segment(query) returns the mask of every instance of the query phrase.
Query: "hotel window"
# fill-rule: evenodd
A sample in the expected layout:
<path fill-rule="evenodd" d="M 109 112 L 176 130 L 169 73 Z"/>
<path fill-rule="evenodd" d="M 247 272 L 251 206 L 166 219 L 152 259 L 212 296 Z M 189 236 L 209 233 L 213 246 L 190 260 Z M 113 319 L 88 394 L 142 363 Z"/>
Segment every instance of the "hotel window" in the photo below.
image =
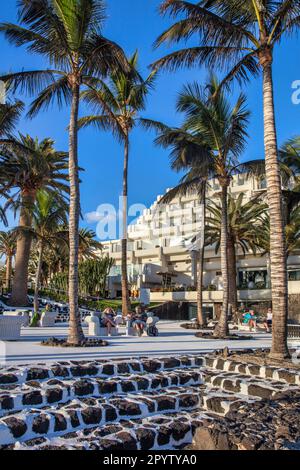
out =
<path fill-rule="evenodd" d="M 291 270 L 293 271 L 288 271 L 288 275 L 289 281 L 300 281 L 300 270 Z"/>
<path fill-rule="evenodd" d="M 263 178 L 259 180 L 259 186 L 258 184 L 259 189 L 266 189 L 267 187 L 267 183 L 265 178 Z"/>
<path fill-rule="evenodd" d="M 267 270 L 240 270 L 239 273 L 239 287 L 243 289 L 263 289 L 267 288 L 268 284 L 268 274 Z"/>
<path fill-rule="evenodd" d="M 243 186 L 245 183 L 245 178 L 243 176 L 239 175 L 237 179 L 237 182 L 238 186 Z"/>

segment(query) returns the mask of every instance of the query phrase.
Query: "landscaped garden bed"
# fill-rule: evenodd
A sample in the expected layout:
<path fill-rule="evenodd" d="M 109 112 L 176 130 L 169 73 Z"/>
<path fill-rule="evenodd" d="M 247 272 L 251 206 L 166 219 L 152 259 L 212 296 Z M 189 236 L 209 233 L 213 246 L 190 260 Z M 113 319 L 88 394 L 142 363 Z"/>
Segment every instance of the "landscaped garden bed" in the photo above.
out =
<path fill-rule="evenodd" d="M 202 339 L 221 340 L 252 340 L 253 338 L 252 336 L 248 335 L 228 334 L 230 335 L 221 338 L 215 337 L 213 331 L 200 331 L 195 334 L 195 336 L 198 338 Z"/>
<path fill-rule="evenodd" d="M 86 339 L 79 344 L 80 345 L 76 344 L 69 343 L 66 339 L 62 339 L 54 338 L 55 337 L 47 339 L 41 342 L 41 345 L 46 346 L 56 347 L 69 348 L 85 348 L 100 347 L 104 347 L 108 346 L 109 343 L 107 341 L 100 339 Z"/>

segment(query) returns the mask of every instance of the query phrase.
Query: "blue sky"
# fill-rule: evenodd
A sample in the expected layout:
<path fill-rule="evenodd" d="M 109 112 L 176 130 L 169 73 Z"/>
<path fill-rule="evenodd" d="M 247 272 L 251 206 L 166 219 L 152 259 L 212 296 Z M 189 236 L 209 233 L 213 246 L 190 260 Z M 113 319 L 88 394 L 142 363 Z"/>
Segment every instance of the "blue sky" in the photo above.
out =
<path fill-rule="evenodd" d="M 122 149 L 109 133 L 100 133 L 92 129 L 81 131 L 79 151 L 80 165 L 86 170 L 82 177 L 81 195 L 83 213 L 94 212 L 100 204 L 106 203 L 117 205 L 122 186 Z M 169 50 L 164 48 L 154 51 L 152 46 L 155 39 L 169 24 L 169 20 L 158 15 L 159 0 L 107 0 L 107 21 L 104 34 L 111 39 L 117 41 L 130 55 L 138 48 L 140 57 L 140 67 L 145 76 L 149 71 L 148 65 Z M 170 170 L 167 152 L 153 145 L 154 135 L 137 128 L 132 135 L 129 176 L 129 204 L 142 203 L 148 206 L 167 188 L 176 184 L 180 176 Z M 274 73 L 277 122 L 279 143 L 300 132 L 300 106 L 293 105 L 291 100 L 293 80 L 300 80 L 300 54 L 299 39 L 290 39 L 284 41 L 275 51 Z M 197 80 L 202 83 L 208 73 L 203 69 L 194 69 L 174 73 L 161 73 L 158 78 L 156 89 L 149 98 L 144 116 L 162 121 L 171 125 L 180 125 L 180 116 L 175 113 L 174 106 L 176 95 L 185 83 Z M 48 136 L 54 138 L 58 149 L 67 149 L 68 139 L 66 130 L 69 109 L 59 111 L 54 107 L 31 121 L 23 119 L 18 129 L 23 133 L 28 133 L 41 139 Z M 248 98 L 248 104 L 252 113 L 249 129 L 249 142 L 243 158 L 248 159 L 263 157 L 262 85 L 260 78 L 248 84 L 245 88 Z M 12 70 L 41 68 L 44 64 L 40 57 L 28 54 L 24 49 L 11 46 L 1 36 L 1 74 Z M 1 21 L 16 22 L 16 0 L 1 3 Z M 81 223 L 95 229 L 96 224 Z M 239 90 L 236 86 L 232 96 Z M 10 218 L 11 226 L 15 222 Z"/>

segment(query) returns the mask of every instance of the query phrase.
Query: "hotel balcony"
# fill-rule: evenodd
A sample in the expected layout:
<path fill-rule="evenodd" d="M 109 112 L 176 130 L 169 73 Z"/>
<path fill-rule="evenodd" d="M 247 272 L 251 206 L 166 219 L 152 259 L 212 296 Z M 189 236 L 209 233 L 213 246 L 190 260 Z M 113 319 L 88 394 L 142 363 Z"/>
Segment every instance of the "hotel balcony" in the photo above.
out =
<path fill-rule="evenodd" d="M 166 302 L 171 301 L 184 302 L 191 302 L 195 303 L 197 300 L 197 291 L 180 291 L 152 291 L 150 296 L 151 302 Z M 271 301 L 271 289 L 246 289 L 244 290 L 238 290 L 238 301 L 242 302 L 247 301 L 259 302 L 262 301 Z M 223 301 L 223 290 L 203 290 L 203 303 L 218 303 Z M 289 281 L 289 294 L 300 294 L 300 281 Z"/>

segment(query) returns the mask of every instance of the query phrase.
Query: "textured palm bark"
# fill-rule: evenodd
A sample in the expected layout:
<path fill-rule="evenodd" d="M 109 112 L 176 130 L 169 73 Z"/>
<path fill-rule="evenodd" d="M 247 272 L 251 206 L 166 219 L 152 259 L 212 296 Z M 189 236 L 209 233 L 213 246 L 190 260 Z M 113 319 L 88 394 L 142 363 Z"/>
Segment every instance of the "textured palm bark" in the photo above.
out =
<path fill-rule="evenodd" d="M 234 239 L 229 231 L 228 238 L 228 261 L 229 295 L 229 303 L 232 308 L 232 314 L 234 318 L 237 314 L 238 309 L 237 286 L 237 276 L 236 261 L 237 263 L 236 256 L 236 249 Z"/>
<path fill-rule="evenodd" d="M 5 284 L 7 291 L 10 291 L 11 286 L 12 268 L 12 255 L 8 254 L 6 260 L 6 271 Z"/>
<path fill-rule="evenodd" d="M 68 341 L 71 344 L 78 345 L 84 340 L 84 336 L 81 324 L 78 297 L 78 262 L 79 240 L 80 195 L 79 181 L 78 160 L 78 123 L 79 101 L 79 84 L 73 84 L 73 92 L 69 132 L 69 169 L 70 191 L 69 226 L 69 307 L 70 319 Z"/>
<path fill-rule="evenodd" d="M 123 315 L 127 315 L 129 313 L 131 306 L 130 307 L 129 288 L 128 280 L 127 257 L 127 234 L 128 232 L 127 225 L 128 183 L 128 172 L 129 150 L 129 142 L 128 137 L 125 139 L 124 154 L 124 159 L 123 182 L 123 199 L 122 216 L 123 230 L 121 244 L 121 270 L 122 302 L 122 311 Z"/>
<path fill-rule="evenodd" d="M 222 189 L 221 200 L 221 208 L 222 212 L 221 219 L 221 240 L 220 245 L 221 263 L 221 267 L 223 283 L 223 301 L 221 313 L 219 321 L 216 327 L 214 332 L 214 336 L 220 338 L 227 336 L 229 332 L 228 329 L 228 321 L 229 299 L 229 293 L 228 270 L 228 249 L 227 251 L 228 243 L 228 204 L 227 200 L 228 184 L 221 184 Z"/>
<path fill-rule="evenodd" d="M 43 254 L 43 242 L 41 241 L 39 242 L 38 253 L 38 263 L 36 273 L 35 283 L 34 298 L 34 312 L 38 314 L 39 308 L 39 294 L 41 279 L 42 270 Z"/>
<path fill-rule="evenodd" d="M 197 283 L 197 316 L 199 326 L 203 326 L 207 323 L 203 312 L 203 276 L 204 266 L 205 244 L 205 237 L 206 215 L 206 184 L 205 186 L 202 195 L 203 218 L 202 229 L 204 232 L 202 235 L 201 241 L 202 241 L 199 252 L 198 270 Z"/>
<path fill-rule="evenodd" d="M 204 249 L 200 249 L 199 256 L 198 268 L 197 285 L 197 317 L 198 323 L 201 327 L 205 325 L 205 320 L 203 310 L 203 278 L 204 256 Z"/>
<path fill-rule="evenodd" d="M 272 70 L 272 63 L 269 59 L 263 65 L 263 88 L 264 110 L 264 135 L 266 166 L 267 193 L 269 209 L 271 230 L 270 233 L 270 259 L 272 294 L 273 322 L 273 337 L 271 355 L 274 358 L 284 358 L 289 356 L 287 341 L 288 296 L 287 264 L 283 209 L 282 204 L 282 194 L 276 130 L 275 120 L 274 105 Z"/>
<path fill-rule="evenodd" d="M 17 306 L 22 307 L 28 305 L 28 270 L 32 240 L 32 236 L 29 231 L 22 231 L 17 238 L 16 258 L 15 265 L 15 271 L 13 281 L 12 294 L 10 302 L 11 306 Z M 31 219 L 30 210 L 35 200 L 35 192 L 23 191 L 22 196 L 22 206 L 20 214 L 19 223 L 19 227 L 31 227 Z"/>

